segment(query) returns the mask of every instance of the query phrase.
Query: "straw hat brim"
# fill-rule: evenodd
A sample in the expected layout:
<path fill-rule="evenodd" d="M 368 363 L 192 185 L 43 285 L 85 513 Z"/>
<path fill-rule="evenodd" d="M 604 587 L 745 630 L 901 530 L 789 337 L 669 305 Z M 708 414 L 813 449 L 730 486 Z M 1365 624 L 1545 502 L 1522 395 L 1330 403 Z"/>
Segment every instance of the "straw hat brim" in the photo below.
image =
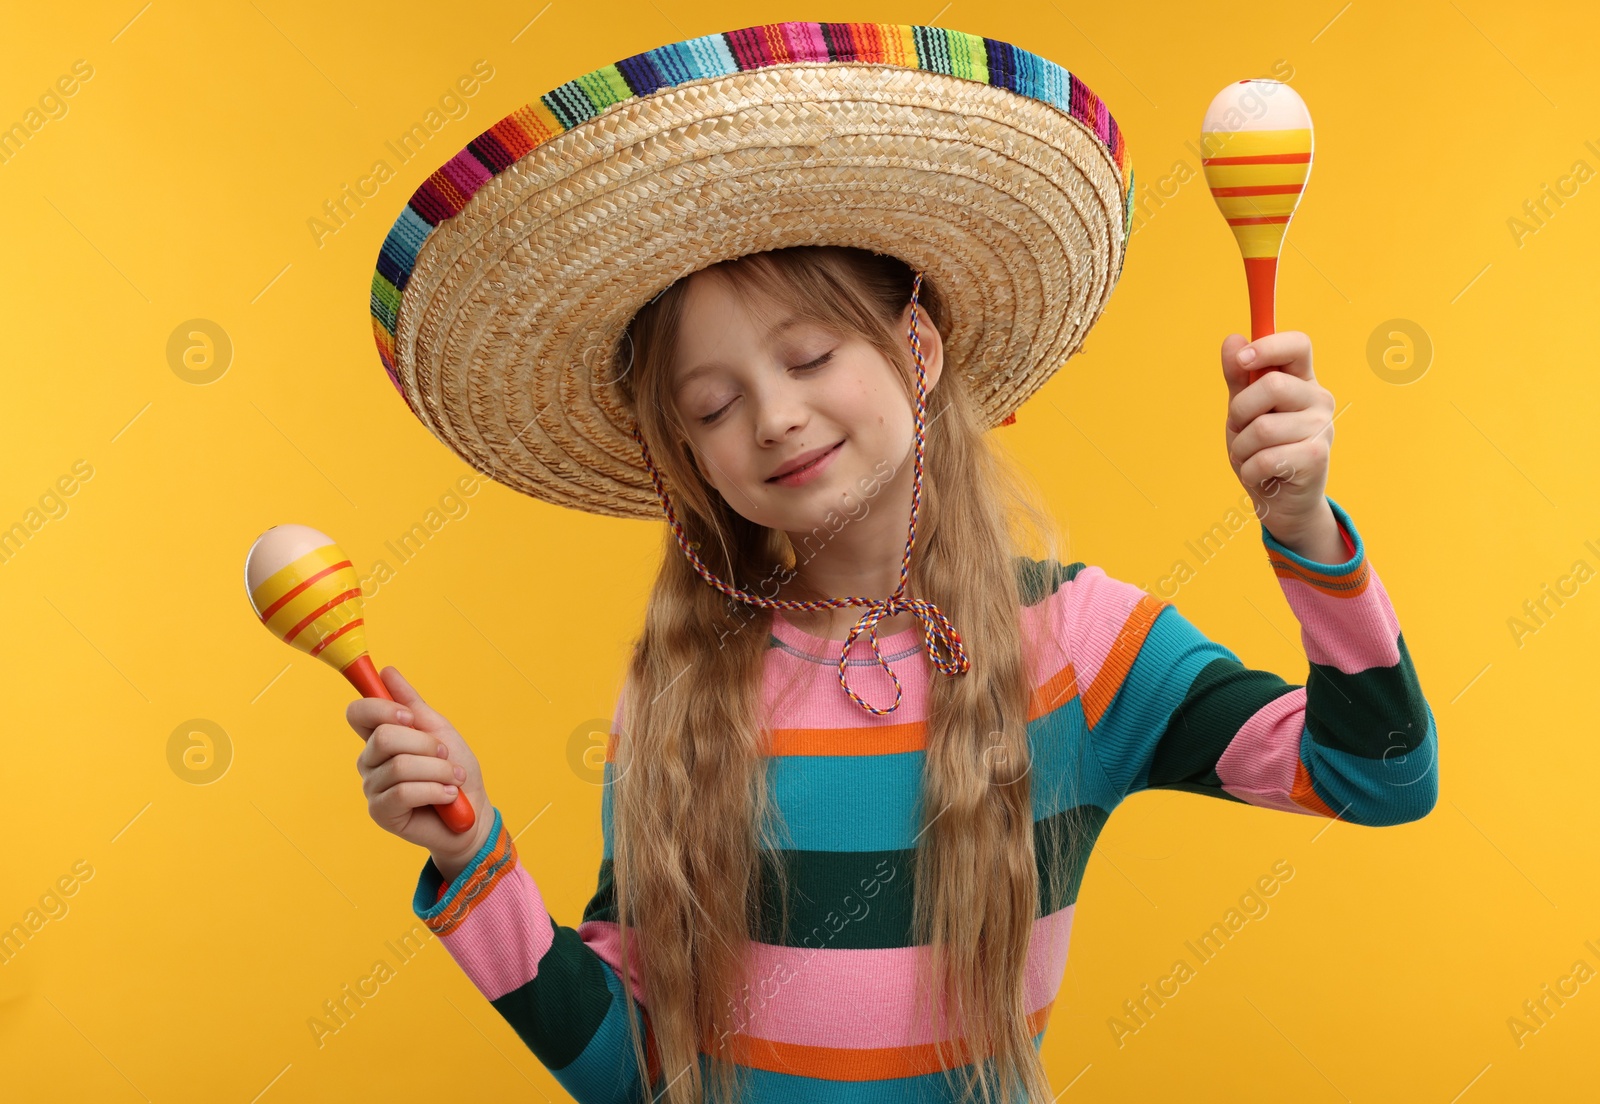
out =
<path fill-rule="evenodd" d="M 1106 141 L 1103 105 L 1090 104 L 1094 127 L 1063 106 L 984 81 L 892 62 L 814 61 L 771 63 L 732 73 L 688 79 L 622 100 L 538 144 L 481 181 L 455 212 L 428 228 L 398 294 L 390 351 L 374 325 L 391 377 L 422 424 L 480 473 L 550 503 L 617 517 L 661 518 L 661 507 L 632 435 L 634 424 L 612 377 L 627 324 L 640 307 L 676 280 L 711 264 L 753 252 L 810 244 L 851 245 L 894 255 L 926 273 L 951 306 L 945 360 L 963 370 L 987 425 L 1004 421 L 1075 352 L 1106 306 L 1124 259 L 1133 178 L 1119 139 Z"/>

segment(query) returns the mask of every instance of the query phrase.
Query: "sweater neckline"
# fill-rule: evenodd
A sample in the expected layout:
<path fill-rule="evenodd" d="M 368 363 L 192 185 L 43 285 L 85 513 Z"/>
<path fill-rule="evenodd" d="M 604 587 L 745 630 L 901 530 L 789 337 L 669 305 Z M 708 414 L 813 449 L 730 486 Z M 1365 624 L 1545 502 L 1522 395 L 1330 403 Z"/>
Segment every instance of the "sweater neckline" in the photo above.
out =
<path fill-rule="evenodd" d="M 790 648 L 819 659 L 837 664 L 845 640 L 819 636 L 803 630 L 787 619 L 781 610 L 774 610 L 771 632 Z M 891 661 L 915 651 L 921 646 L 922 624 L 915 621 L 910 628 L 893 634 L 878 636 L 879 649 L 885 660 Z M 864 631 L 856 640 L 847 665 L 876 664 L 867 635 Z"/>

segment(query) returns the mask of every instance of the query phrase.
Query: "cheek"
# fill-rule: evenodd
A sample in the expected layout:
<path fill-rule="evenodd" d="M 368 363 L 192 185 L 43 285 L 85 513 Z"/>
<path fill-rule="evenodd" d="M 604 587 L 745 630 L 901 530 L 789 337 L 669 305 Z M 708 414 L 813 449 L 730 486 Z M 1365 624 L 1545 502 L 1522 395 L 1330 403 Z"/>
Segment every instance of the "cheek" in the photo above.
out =
<path fill-rule="evenodd" d="M 720 491 L 730 491 L 730 483 L 743 479 L 751 461 L 740 450 L 726 443 L 717 442 L 706 445 L 697 455 L 697 465 L 708 483 Z"/>

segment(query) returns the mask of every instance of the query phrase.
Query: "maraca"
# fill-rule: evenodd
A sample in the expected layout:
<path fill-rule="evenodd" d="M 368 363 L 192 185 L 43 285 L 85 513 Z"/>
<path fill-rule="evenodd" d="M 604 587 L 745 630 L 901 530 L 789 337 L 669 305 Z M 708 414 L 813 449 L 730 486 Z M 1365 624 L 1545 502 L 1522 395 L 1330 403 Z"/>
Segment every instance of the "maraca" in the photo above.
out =
<path fill-rule="evenodd" d="M 256 539 L 245 561 L 246 594 L 259 619 L 276 637 L 339 670 L 363 696 L 392 700 L 367 651 L 360 581 L 348 556 L 329 536 L 306 526 L 290 524 L 271 527 Z M 456 833 L 472 828 L 476 814 L 460 789 L 452 803 L 432 806 L 445 825 Z"/>
<path fill-rule="evenodd" d="M 1233 231 L 1245 262 L 1250 306 L 1252 341 L 1274 332 L 1275 287 L 1278 259 L 1289 224 L 1309 175 L 1314 148 L 1310 115 L 1301 97 L 1283 81 L 1251 79 L 1230 84 L 1213 99 L 1202 122 L 1202 166 L 1211 194 Z M 1249 372 L 1251 384 L 1268 368 Z"/>

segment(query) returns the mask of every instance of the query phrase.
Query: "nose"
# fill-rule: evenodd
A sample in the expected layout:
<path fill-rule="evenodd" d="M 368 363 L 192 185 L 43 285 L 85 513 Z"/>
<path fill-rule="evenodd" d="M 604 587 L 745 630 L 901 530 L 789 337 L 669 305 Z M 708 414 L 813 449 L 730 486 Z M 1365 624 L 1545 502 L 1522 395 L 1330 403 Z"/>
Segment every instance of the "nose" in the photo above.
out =
<path fill-rule="evenodd" d="M 750 396 L 750 400 L 755 406 L 754 423 L 758 441 L 764 445 L 777 443 L 794 431 L 804 428 L 809 418 L 800 389 L 785 372 L 776 379 L 771 379 Z"/>

